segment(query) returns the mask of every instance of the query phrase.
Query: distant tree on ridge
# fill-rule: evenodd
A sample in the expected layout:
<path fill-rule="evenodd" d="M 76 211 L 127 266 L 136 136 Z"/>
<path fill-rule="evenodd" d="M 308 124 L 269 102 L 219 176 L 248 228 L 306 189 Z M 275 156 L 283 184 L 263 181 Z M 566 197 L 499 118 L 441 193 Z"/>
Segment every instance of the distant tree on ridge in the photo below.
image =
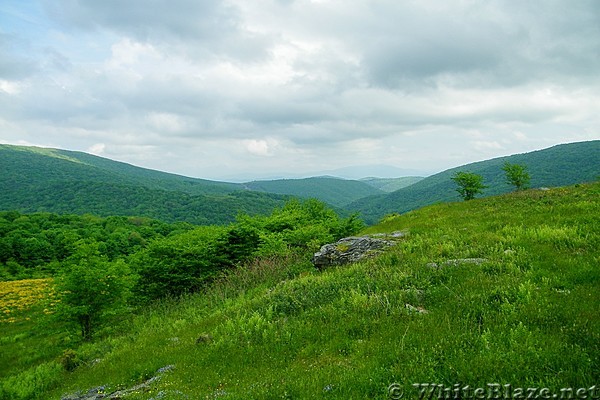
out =
<path fill-rule="evenodd" d="M 505 173 L 506 177 L 506 182 L 511 185 L 515 186 L 517 191 L 526 189 L 529 187 L 530 177 L 526 166 L 518 164 L 512 164 L 506 161 L 502 168 Z"/>
<path fill-rule="evenodd" d="M 468 172 L 462 172 L 462 171 L 454 174 L 451 179 L 458 185 L 457 191 L 465 201 L 474 199 L 475 195 L 481 193 L 487 186 L 483 184 L 483 177 L 477 174 Z"/>

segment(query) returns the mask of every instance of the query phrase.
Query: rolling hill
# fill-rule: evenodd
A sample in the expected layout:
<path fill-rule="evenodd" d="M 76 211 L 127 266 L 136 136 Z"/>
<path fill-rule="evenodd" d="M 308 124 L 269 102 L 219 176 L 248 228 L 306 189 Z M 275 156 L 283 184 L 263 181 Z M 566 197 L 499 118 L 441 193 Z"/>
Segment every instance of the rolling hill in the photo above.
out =
<path fill-rule="evenodd" d="M 230 223 L 240 211 L 250 214 L 264 214 L 281 205 L 291 196 L 318 199 L 349 212 L 360 212 L 366 223 L 373 223 L 386 214 L 404 212 L 434 203 L 460 200 L 451 177 L 456 171 L 468 171 L 483 175 L 488 188 L 484 196 L 508 192 L 513 189 L 505 182 L 501 166 L 505 161 L 526 165 L 532 178 L 531 187 L 558 186 L 595 180 L 600 174 L 600 140 L 560 145 L 547 149 L 474 163 L 448 170 L 426 178 L 406 177 L 389 179 L 377 178 L 365 178 L 359 181 L 325 177 L 232 183 L 192 178 L 138 167 L 81 152 L 22 146 L 0 145 L 0 210 L 17 210 L 23 212 L 92 213 L 100 216 L 119 215 L 133 215 L 150 217 L 169 222 L 185 221 L 197 224 Z"/>
<path fill-rule="evenodd" d="M 131 215 L 151 217 L 165 221 L 185 221 L 197 224 L 221 224 L 233 221 L 238 213 L 263 214 L 284 204 L 287 197 L 275 194 L 252 192 L 244 189 L 242 185 L 191 178 L 137 167 L 84 153 L 54 149 L 5 145 L 0 145 L 0 210 L 17 210 L 23 212 L 49 212 L 83 214 L 90 213 L 100 216 L 119 215 Z"/>
<path fill-rule="evenodd" d="M 359 211 L 367 223 L 373 223 L 386 214 L 395 213 L 401 213 L 434 203 L 460 200 L 455 185 L 451 178 L 455 172 L 462 171 L 472 172 L 483 176 L 485 184 L 489 186 L 484 192 L 485 196 L 494 195 L 508 192 L 513 189 L 505 182 L 504 173 L 501 168 L 505 161 L 515 164 L 526 165 L 531 176 L 531 187 L 554 187 L 596 180 L 600 175 L 600 140 L 592 141 L 558 145 L 547 149 L 488 160 L 470 164 L 450 169 L 426 178 L 414 184 L 386 195 L 373 196 L 361 199 L 346 206 L 348 210 Z"/>
<path fill-rule="evenodd" d="M 316 198 L 338 208 L 365 197 L 386 193 L 391 185 L 406 185 L 413 182 L 413 178 L 386 179 L 370 178 L 364 182 L 330 177 L 316 177 L 301 179 L 285 179 L 236 183 L 222 182 L 193 178 L 142 168 L 81 152 L 22 146 L 0 145 L 0 168 L 3 172 L 0 178 L 0 209 L 27 212 L 92 213 L 100 216 L 117 215 L 140 215 L 169 221 L 186 221 L 201 224 L 230 222 L 241 211 L 249 213 L 265 213 L 280 205 L 289 196 L 304 198 Z"/>
<path fill-rule="evenodd" d="M 313 177 L 302 179 L 288 179 L 261 181 L 256 181 L 245 183 L 246 187 L 252 190 L 301 197 L 309 197 L 316 198 L 337 207 L 341 207 L 359 199 L 365 197 L 384 193 L 385 192 L 364 182 L 330 177 Z"/>
<path fill-rule="evenodd" d="M 31 185 L 43 185 L 49 182 L 80 181 L 116 184 L 130 186 L 142 186 L 151 189 L 184 192 L 192 195 L 205 194 L 226 194 L 236 190 L 243 190 L 242 186 L 238 184 L 199 179 L 147 169 L 89 154 L 82 152 L 24 146 L 0 145 L 0 166 L 4 172 L 3 180 L 12 179 L 20 184 Z"/>
<path fill-rule="evenodd" d="M 400 189 L 407 187 L 424 179 L 423 177 L 413 176 L 405 176 L 407 177 L 391 178 L 379 178 L 373 177 L 363 178 L 359 180 L 365 183 L 382 191 L 387 192 L 393 192 Z"/>

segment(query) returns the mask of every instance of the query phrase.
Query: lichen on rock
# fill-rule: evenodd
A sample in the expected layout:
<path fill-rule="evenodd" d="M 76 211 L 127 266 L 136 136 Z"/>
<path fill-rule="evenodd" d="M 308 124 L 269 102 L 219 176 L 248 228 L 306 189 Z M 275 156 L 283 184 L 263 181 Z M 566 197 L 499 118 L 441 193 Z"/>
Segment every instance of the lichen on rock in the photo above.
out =
<path fill-rule="evenodd" d="M 312 262 L 316 268 L 321 269 L 329 266 L 349 264 L 381 253 L 385 248 L 395 245 L 397 240 L 406 236 L 406 232 L 394 232 L 390 234 L 381 234 L 349 237 L 343 238 L 336 242 L 322 246 L 320 250 L 313 255 Z"/>

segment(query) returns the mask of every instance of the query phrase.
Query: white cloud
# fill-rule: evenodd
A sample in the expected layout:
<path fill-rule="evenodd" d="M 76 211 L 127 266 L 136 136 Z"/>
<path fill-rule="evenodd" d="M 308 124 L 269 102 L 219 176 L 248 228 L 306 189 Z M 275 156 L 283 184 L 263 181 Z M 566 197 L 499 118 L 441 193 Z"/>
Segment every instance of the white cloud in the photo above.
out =
<path fill-rule="evenodd" d="M 88 152 L 92 154 L 98 155 L 102 155 L 104 153 L 106 146 L 104 143 L 96 143 L 88 148 L 87 151 Z"/>
<path fill-rule="evenodd" d="M 6 93 L 7 94 L 12 95 L 17 94 L 21 92 L 21 86 L 22 85 L 17 82 L 5 80 L 0 80 L 0 91 L 2 91 Z"/>
<path fill-rule="evenodd" d="M 260 140 L 253 139 L 249 140 L 244 140 L 243 143 L 247 151 L 252 154 L 258 156 L 272 156 L 271 150 L 271 146 L 269 144 L 266 140 Z"/>
<path fill-rule="evenodd" d="M 24 10 L 0 15 L 3 31 L 0 35 L 0 111 L 3 141 L 50 144 L 69 149 L 100 152 L 105 156 L 145 166 L 204 178 L 305 170 L 326 170 L 353 164 L 395 163 L 396 167 L 437 170 L 488 157 L 533 150 L 568 141 L 600 139 L 600 26 L 600 8 L 593 2 L 547 1 L 542 14 L 533 3 L 450 1 L 427 0 L 416 2 L 381 1 L 239 0 L 156 0 L 150 8 L 135 0 L 115 7 L 114 2 L 86 2 L 34 0 L 32 5 L 14 1 L 11 6 Z M 14 20 L 26 15 L 35 15 L 35 29 L 22 29 L 32 22 Z"/>

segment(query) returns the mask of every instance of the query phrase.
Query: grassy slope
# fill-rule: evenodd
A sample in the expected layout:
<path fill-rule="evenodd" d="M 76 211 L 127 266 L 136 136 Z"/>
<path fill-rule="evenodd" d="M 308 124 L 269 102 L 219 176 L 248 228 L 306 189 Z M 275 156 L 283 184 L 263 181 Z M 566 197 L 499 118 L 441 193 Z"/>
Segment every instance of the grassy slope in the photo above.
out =
<path fill-rule="evenodd" d="M 353 180 L 349 180 L 327 177 L 314 177 L 302 179 L 285 179 L 265 181 L 255 181 L 246 183 L 247 187 L 252 190 L 308 198 L 316 198 L 334 206 L 340 207 L 364 197 L 384 193 L 380 190 L 363 182 Z"/>
<path fill-rule="evenodd" d="M 438 202 L 459 200 L 455 183 L 450 179 L 456 171 L 465 171 L 481 174 L 484 178 L 484 183 L 490 187 L 484 191 L 484 195 L 494 195 L 511 191 L 512 187 L 506 183 L 502 166 L 505 161 L 526 165 L 531 176 L 531 187 L 555 187 L 596 180 L 600 173 L 600 140 L 584 142 L 560 145 L 547 149 L 488 160 L 450 169 L 424 179 L 408 187 L 386 195 L 361 199 L 346 206 L 349 210 L 360 211 L 367 222 L 373 223 L 386 214 L 404 212 Z"/>
<path fill-rule="evenodd" d="M 105 384 L 107 390 L 131 386 L 152 376 L 158 368 L 173 364 L 175 368 L 152 385 L 152 391 L 136 394 L 135 399 L 159 398 L 157 392 L 170 399 L 365 398 L 388 398 L 387 386 L 397 381 L 413 399 L 417 394 L 410 384 L 427 382 L 479 386 L 494 382 L 520 387 L 579 388 L 597 384 L 600 379 L 600 201 L 600 183 L 546 191 L 534 190 L 467 202 L 435 205 L 386 220 L 368 232 L 410 231 L 409 237 L 377 259 L 319 272 L 313 270 L 306 258 L 265 261 L 234 273 L 207 292 L 180 301 L 160 303 L 125 327 L 126 334 L 102 341 L 86 349 L 88 360 L 97 357 L 102 360 L 64 374 L 58 388 L 39 397 L 60 398 L 60 394 Z M 488 262 L 432 269 L 428 263 L 468 257 L 486 258 Z M 427 313 L 412 312 L 405 304 L 423 308 Z M 210 335 L 211 340 L 195 343 L 202 334 Z"/>

